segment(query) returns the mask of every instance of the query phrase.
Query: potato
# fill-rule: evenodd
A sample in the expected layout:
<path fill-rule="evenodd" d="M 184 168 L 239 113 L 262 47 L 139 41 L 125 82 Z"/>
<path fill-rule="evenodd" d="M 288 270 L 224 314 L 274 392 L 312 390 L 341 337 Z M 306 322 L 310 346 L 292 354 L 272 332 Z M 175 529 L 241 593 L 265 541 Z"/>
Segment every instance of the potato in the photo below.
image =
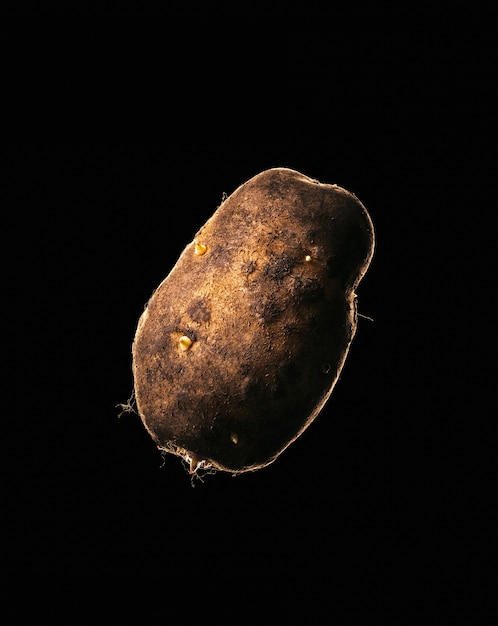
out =
<path fill-rule="evenodd" d="M 323 184 L 289 168 L 272 168 L 253 177 L 229 196 L 189 243 L 171 271 L 151 297 L 139 321 L 132 349 L 135 400 L 142 422 L 161 450 L 180 456 L 188 462 L 192 474 L 203 468 L 239 473 L 261 468 L 273 462 L 314 420 L 330 396 L 345 361 L 357 325 L 356 288 L 370 264 L 374 248 L 374 229 L 364 205 L 351 193 L 336 185 Z"/>

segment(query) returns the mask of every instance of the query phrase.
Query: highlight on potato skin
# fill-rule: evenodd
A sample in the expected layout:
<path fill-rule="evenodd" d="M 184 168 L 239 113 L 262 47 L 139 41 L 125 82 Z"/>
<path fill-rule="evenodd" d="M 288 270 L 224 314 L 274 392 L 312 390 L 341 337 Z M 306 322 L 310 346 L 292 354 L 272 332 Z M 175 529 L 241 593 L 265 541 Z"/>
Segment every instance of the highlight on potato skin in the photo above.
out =
<path fill-rule="evenodd" d="M 227 197 L 182 252 L 178 261 L 154 293 L 139 321 L 132 349 L 135 396 L 140 418 L 160 449 L 186 459 L 192 474 L 205 467 L 237 474 L 262 468 L 273 462 L 315 419 L 331 394 L 346 359 L 357 325 L 356 288 L 370 265 L 374 249 L 374 229 L 368 212 L 355 195 L 336 185 L 323 184 L 290 168 L 271 168 L 253 177 Z"/>

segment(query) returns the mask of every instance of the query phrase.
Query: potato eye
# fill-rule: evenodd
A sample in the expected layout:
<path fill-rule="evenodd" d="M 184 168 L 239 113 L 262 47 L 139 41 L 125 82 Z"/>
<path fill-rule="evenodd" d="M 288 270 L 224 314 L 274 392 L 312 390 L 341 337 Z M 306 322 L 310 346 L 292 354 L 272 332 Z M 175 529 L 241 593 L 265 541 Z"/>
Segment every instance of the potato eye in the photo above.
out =
<path fill-rule="evenodd" d="M 194 246 L 194 254 L 198 256 L 201 256 L 205 254 L 207 250 L 207 245 L 196 242 Z"/>
<path fill-rule="evenodd" d="M 191 347 L 193 342 L 192 341 L 188 336 L 182 336 L 179 340 L 179 345 L 180 349 L 184 351 L 188 351 Z"/>

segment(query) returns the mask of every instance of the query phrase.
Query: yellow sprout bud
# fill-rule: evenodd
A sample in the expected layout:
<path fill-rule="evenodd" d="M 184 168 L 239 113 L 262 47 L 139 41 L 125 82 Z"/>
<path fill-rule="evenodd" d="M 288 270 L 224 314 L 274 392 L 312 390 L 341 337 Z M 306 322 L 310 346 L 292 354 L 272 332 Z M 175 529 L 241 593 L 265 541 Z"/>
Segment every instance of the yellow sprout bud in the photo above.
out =
<path fill-rule="evenodd" d="M 179 345 L 181 350 L 185 351 L 189 350 L 193 343 L 191 339 L 187 336 L 182 336 L 179 340 Z"/>
<path fill-rule="evenodd" d="M 198 256 L 204 255 L 205 254 L 207 250 L 207 246 L 203 244 L 199 243 L 195 243 L 194 248 L 194 254 Z"/>

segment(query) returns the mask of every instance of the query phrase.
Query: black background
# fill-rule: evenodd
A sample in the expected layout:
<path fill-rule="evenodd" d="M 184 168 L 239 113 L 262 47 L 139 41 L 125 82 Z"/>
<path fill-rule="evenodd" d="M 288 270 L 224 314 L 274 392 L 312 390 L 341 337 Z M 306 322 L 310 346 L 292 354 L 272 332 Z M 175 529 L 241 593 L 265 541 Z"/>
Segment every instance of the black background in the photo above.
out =
<path fill-rule="evenodd" d="M 321 604 L 346 600 L 353 611 L 364 605 L 415 607 L 437 597 L 443 607 L 469 597 L 475 581 L 484 599 L 492 593 L 485 566 L 493 553 L 477 545 L 468 519 L 487 517 L 469 462 L 473 443 L 465 416 L 450 408 L 441 359 L 445 349 L 445 317 L 441 285 L 450 282 L 441 240 L 456 206 L 452 192 L 471 170 L 474 157 L 489 141 L 484 130 L 491 79 L 483 68 L 490 45 L 476 24 L 462 30 L 428 30 L 421 24 L 359 34 L 351 27 L 325 29 L 305 20 L 281 35 L 271 58 L 268 31 L 254 31 L 241 43 L 234 34 L 213 61 L 194 51 L 193 61 L 179 63 L 198 40 L 183 40 L 182 55 L 146 25 L 91 30 L 91 55 L 86 36 L 58 32 L 55 45 L 47 33 L 32 27 L 27 48 L 8 33 L 6 43 L 24 71 L 13 78 L 23 95 L 18 102 L 22 124 L 48 134 L 39 141 L 12 142 L 4 152 L 6 242 L 15 237 L 14 252 L 8 254 L 8 310 L 18 325 L 5 330 L 13 347 L 14 379 L 4 378 L 14 405 L 5 416 L 5 548 L 2 566 L 10 575 L 124 578 L 140 576 L 181 581 L 253 581 L 257 584 L 323 582 L 328 591 Z M 291 167 L 323 182 L 336 183 L 355 193 L 369 210 L 378 242 L 373 262 L 358 291 L 361 319 L 346 365 L 330 401 L 312 426 L 270 467 L 238 477 L 218 474 L 193 483 L 179 458 L 162 457 L 135 414 L 119 412 L 132 393 L 131 346 L 138 319 L 150 295 L 221 199 L 256 173 L 273 166 Z M 236 73 L 227 58 L 256 39 L 269 47 L 238 58 Z M 471 194 L 463 187 L 456 199 L 461 205 Z M 72 60 L 59 67 L 62 52 Z"/>

